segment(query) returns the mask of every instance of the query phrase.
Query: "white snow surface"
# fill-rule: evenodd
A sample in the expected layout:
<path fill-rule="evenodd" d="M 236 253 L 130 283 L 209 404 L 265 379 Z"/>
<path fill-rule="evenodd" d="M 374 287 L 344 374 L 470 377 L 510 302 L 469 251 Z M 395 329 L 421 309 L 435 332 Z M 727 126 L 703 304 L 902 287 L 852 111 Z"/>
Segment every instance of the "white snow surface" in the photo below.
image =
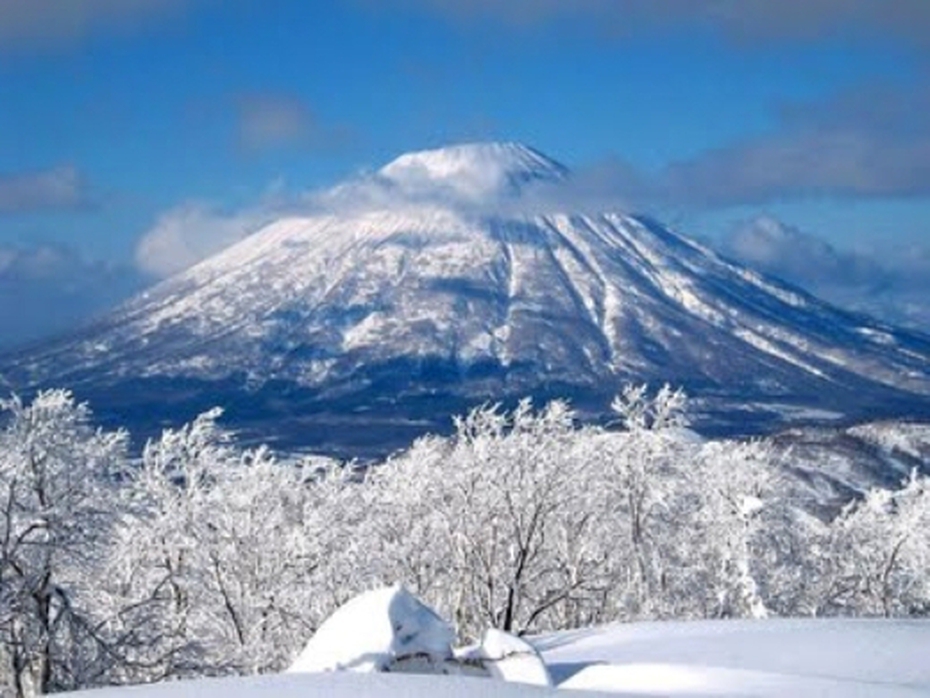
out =
<path fill-rule="evenodd" d="M 780 619 L 756 621 L 661 622 L 620 625 L 555 634 L 534 640 L 555 680 L 562 688 L 618 691 L 634 695 L 795 697 L 818 696 L 853 696 L 897 697 L 930 695 L 930 621 Z"/>
<path fill-rule="evenodd" d="M 566 694 L 556 689 L 500 682 L 479 678 L 374 673 L 370 674 L 340 673 L 333 672 L 324 674 L 291 674 L 241 678 L 186 681 L 126 688 L 106 689 L 68 694 L 83 698 L 477 698 L 544 698 Z M 577 695 L 581 698 L 599 695 L 585 692 Z"/>
<path fill-rule="evenodd" d="M 393 660 L 400 657 L 423 655 L 433 660 L 442 661 L 452 656 L 453 629 L 431 609 L 399 584 L 370 591 L 356 596 L 338 609 L 322 624 L 288 671 L 292 673 L 314 673 L 332 671 L 377 672 L 388 668 Z"/>
<path fill-rule="evenodd" d="M 261 698 L 352 697 L 457 698 L 471 695 L 504 698 L 569 695 L 582 690 L 629 696 L 735 696 L 801 698 L 809 696 L 899 698 L 930 695 L 930 621 L 803 619 L 795 620 L 661 622 L 611 626 L 556 633 L 532 639 L 559 688 L 552 689 L 456 676 L 331 673 L 180 682 L 152 686 L 94 691 L 79 695 L 103 698 Z"/>
<path fill-rule="evenodd" d="M 349 215 L 283 219 L 132 301 L 109 319 L 101 334 L 67 347 L 68 366 L 104 367 L 116 375 L 182 376 L 216 379 L 243 371 L 258 381 L 284 379 L 311 386 L 349 375 L 358 369 L 404 358 L 452 357 L 464 364 L 487 360 L 506 366 L 518 362 L 536 367 L 533 375 L 584 384 L 636 374 L 703 376 L 713 382 L 776 380 L 784 385 L 831 377 L 835 370 L 906 390 L 930 394 L 927 359 L 885 343 L 872 343 L 833 309 L 809 298 L 805 304 L 787 303 L 753 276 L 680 237 L 625 215 L 542 215 L 474 216 L 454 209 L 423 204 L 400 210 L 365 211 Z M 33 371 L 57 361 L 55 352 L 32 357 Z"/>

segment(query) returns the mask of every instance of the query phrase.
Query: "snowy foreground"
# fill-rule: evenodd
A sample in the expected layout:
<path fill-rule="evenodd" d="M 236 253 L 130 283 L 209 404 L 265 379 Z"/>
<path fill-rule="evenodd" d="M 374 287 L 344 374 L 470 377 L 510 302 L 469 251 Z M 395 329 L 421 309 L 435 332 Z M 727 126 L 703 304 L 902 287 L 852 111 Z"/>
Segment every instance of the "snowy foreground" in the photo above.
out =
<path fill-rule="evenodd" d="M 631 695 L 849 696 L 930 696 L 930 621 L 843 620 L 804 620 L 718 621 L 643 623 L 561 633 L 534 640 L 557 684 L 562 688 L 602 690 Z"/>
<path fill-rule="evenodd" d="M 80 694 L 100 698 L 108 696 L 134 698 L 264 698 L 401 696 L 412 698 L 454 698 L 469 696 L 516 698 L 568 694 L 570 689 L 634 696 L 855 696 L 894 697 L 930 695 L 930 622 L 867 620 L 770 620 L 642 623 L 559 633 L 534 639 L 559 689 L 548 689 L 476 678 L 352 673 L 300 674 L 187 682 L 123 689 L 110 689 Z"/>

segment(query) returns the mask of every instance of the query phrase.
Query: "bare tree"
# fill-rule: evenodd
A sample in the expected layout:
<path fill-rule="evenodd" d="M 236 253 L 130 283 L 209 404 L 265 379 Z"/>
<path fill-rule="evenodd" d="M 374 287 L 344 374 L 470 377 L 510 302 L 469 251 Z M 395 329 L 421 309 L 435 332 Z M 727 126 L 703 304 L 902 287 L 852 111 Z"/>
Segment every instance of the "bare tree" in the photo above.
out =
<path fill-rule="evenodd" d="M 27 406 L 17 396 L 0 404 L 10 420 L 0 436 L 0 589 L 4 589 L 0 617 L 0 651 L 12 693 L 19 697 L 80 686 L 89 680 L 100 651 L 91 610 L 94 604 L 93 580 L 101 567 L 102 555 L 118 514 L 110 493 L 114 482 L 124 475 L 126 436 L 123 432 L 106 433 L 90 427 L 90 410 L 65 391 L 42 392 Z"/>

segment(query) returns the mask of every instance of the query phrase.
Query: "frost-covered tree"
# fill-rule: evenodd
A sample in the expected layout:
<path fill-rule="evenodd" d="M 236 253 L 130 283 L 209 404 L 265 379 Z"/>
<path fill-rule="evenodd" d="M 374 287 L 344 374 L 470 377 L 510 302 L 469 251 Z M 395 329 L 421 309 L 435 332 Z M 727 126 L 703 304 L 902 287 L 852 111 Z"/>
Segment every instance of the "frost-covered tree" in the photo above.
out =
<path fill-rule="evenodd" d="M 452 437 L 426 437 L 381 464 L 336 463 L 317 459 L 278 461 L 266 448 L 241 449 L 219 424 L 216 409 L 149 442 L 135 461 L 126 458 L 126 434 L 101 432 L 90 426 L 90 411 L 63 391 L 43 392 L 29 405 L 15 398 L 5 402 L 0 450 L 0 690 L 19 696 L 73 687 L 151 681 L 169 677 L 279 670 L 334 609 L 362 590 L 400 581 L 455 621 L 462 639 L 477 638 L 489 625 L 520 633 L 621 620 L 812 614 L 924 615 L 930 611 L 930 480 L 914 476 L 895 491 L 874 491 L 827 521 L 801 511 L 782 477 L 787 459 L 769 442 L 705 441 L 687 429 L 687 401 L 681 390 L 627 388 L 614 402 L 615 427 L 578 426 L 571 408 L 559 401 L 535 411 L 527 400 L 511 411 L 485 406 L 457 419 Z"/>
<path fill-rule="evenodd" d="M 608 510 L 602 513 L 607 526 L 602 535 L 613 541 L 620 554 L 621 565 L 614 570 L 613 602 L 620 617 L 631 618 L 674 615 L 670 579 L 682 569 L 682 551 L 677 548 L 683 504 L 690 493 L 684 489 L 689 465 L 699 447 L 698 439 L 686 429 L 686 397 L 682 391 L 665 386 L 651 396 L 646 385 L 628 387 L 612 403 L 613 412 L 618 415 L 623 432 L 602 441 L 603 480 L 601 486 L 610 497 Z"/>
<path fill-rule="evenodd" d="M 109 558 L 110 565 L 107 577 L 110 592 L 117 605 L 113 610 L 118 633 L 127 638 L 126 650 L 139 675 L 125 677 L 131 680 L 150 680 L 201 669 L 208 662 L 204 655 L 211 639 L 198 621 L 201 613 L 210 613 L 204 601 L 208 573 L 200 543 L 203 530 L 208 523 L 209 498 L 224 467 L 236 456 L 225 435 L 216 425 L 217 411 L 211 411 L 178 430 L 166 430 L 159 439 L 146 444 L 139 464 L 124 490 L 126 513 L 115 535 Z"/>
<path fill-rule="evenodd" d="M 309 618 L 315 591 L 312 575 L 324 559 L 318 548 L 317 525 L 309 501 L 314 490 L 302 469 L 276 462 L 267 450 L 243 451 L 232 447 L 230 434 L 217 425 L 218 409 L 202 415 L 181 429 L 165 431 L 160 439 L 149 442 L 126 490 L 130 505 L 111 551 L 111 593 L 124 608 L 118 612 L 122 634 L 133 637 L 131 667 L 138 667 L 146 680 L 174 674 L 245 672 L 280 668 L 303 637 L 314 628 Z"/>
<path fill-rule="evenodd" d="M 111 661 L 94 613 L 97 600 L 96 585 L 109 540 L 120 514 L 112 489 L 125 474 L 126 435 L 122 432 L 105 433 L 90 426 L 90 408 L 77 402 L 69 392 L 57 390 L 39 393 L 29 405 L 17 397 L 0 402 L 7 423 L 0 433 L 0 637 L 0 673 L 11 695 L 24 696 L 82 686 L 94 682 Z"/>
<path fill-rule="evenodd" d="M 826 613 L 839 612 L 860 615 L 926 615 L 930 609 L 930 479 L 913 474 L 899 491 L 876 489 L 869 492 L 862 501 L 850 503 L 831 524 L 821 549 L 823 553 L 820 560 L 821 573 L 825 579 L 820 600 L 820 611 Z"/>
<path fill-rule="evenodd" d="M 490 625 L 517 632 L 553 625 L 576 609 L 591 587 L 601 585 L 605 558 L 592 533 L 596 516 L 590 502 L 600 496 L 593 483 L 596 460 L 582 452 L 591 445 L 585 430 L 576 430 L 571 410 L 559 401 L 536 413 L 526 400 L 509 414 L 494 406 L 475 410 L 456 422 L 456 434 L 449 439 L 424 438 L 406 453 L 371 471 L 365 479 L 363 496 L 371 516 L 360 537 L 370 578 L 386 581 L 402 580 L 455 618 L 462 634 L 473 638 Z"/>
<path fill-rule="evenodd" d="M 746 617 L 761 618 L 769 615 L 759 581 L 765 566 L 778 564 L 777 556 L 768 555 L 769 536 L 777 530 L 779 516 L 784 516 L 783 503 L 777 496 L 777 473 L 772 464 L 772 456 L 763 442 L 738 443 L 717 442 L 704 445 L 687 474 L 696 502 L 690 533 L 695 549 L 693 564 L 697 567 L 703 588 L 697 593 L 706 600 L 703 615 L 713 617 Z"/>
<path fill-rule="evenodd" d="M 461 633 L 470 638 L 489 625 L 520 632 L 636 618 L 761 616 L 766 610 L 765 595 L 791 575 L 782 571 L 792 563 L 781 538 L 790 525 L 788 509 L 777 487 L 773 452 L 766 443 L 709 445 L 685 428 L 685 395 L 667 387 L 651 395 L 645 387 L 632 387 L 614 402 L 623 429 L 578 428 L 567 405 L 557 402 L 536 413 L 526 401 L 510 414 L 497 408 L 477 409 L 459 420 L 452 438 L 423 438 L 408 451 L 366 472 L 341 505 L 342 515 L 355 521 L 351 541 L 331 562 L 342 570 L 342 588 L 402 581 L 455 618 Z"/>
<path fill-rule="evenodd" d="M 504 420 L 498 412 L 478 411 L 458 422 L 455 444 L 446 461 L 450 476 L 455 476 L 455 495 L 447 512 L 452 552 L 458 572 L 473 581 L 469 603 L 485 623 L 509 631 L 527 631 L 577 598 L 593 580 L 584 558 L 584 547 L 574 548 L 566 544 L 570 538 L 577 542 L 585 536 L 596 510 L 591 505 L 597 494 L 588 489 L 593 483 L 593 461 L 582 453 L 587 434 L 574 428 L 572 411 L 562 402 L 553 402 L 536 414 L 525 400 Z"/>

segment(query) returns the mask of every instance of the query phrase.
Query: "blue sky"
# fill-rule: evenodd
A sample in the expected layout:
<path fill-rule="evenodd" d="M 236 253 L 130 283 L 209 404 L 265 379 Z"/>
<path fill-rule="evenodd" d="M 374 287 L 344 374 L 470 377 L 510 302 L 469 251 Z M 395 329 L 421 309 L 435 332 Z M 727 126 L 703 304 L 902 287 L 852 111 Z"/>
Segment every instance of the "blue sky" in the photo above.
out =
<path fill-rule="evenodd" d="M 42 316 L 43 304 L 75 304 L 74 319 L 104 307 L 137 286 L 175 270 L 262 224 L 280 202 L 382 164 L 405 151 L 470 140 L 515 140 L 528 143 L 577 170 L 594 186 L 628 206 L 656 214 L 690 235 L 714 238 L 732 250 L 742 222 L 766 213 L 785 225 L 790 252 L 804 243 L 874 261 L 885 275 L 921 275 L 914 262 L 930 254 L 930 87 L 930 2 L 919 0 L 394 0 L 0 0 L 0 293 L 3 304 L 36 297 L 29 316 Z M 783 250 L 771 270 L 791 277 L 790 254 Z M 0 325 L 7 345 L 32 331 Z M 169 260 L 147 258 L 153 241 Z M 813 287 L 838 280 L 811 278 L 797 279 Z"/>

